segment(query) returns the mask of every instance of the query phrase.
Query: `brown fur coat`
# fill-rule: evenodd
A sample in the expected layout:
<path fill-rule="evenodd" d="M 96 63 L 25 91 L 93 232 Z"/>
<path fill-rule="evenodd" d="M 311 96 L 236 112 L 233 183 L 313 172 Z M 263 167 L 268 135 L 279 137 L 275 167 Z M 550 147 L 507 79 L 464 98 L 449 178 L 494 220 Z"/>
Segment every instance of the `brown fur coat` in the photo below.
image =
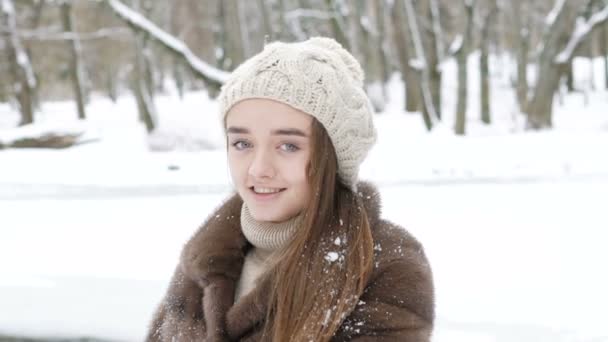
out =
<path fill-rule="evenodd" d="M 268 282 L 261 281 L 255 289 L 234 304 L 234 294 L 247 250 L 251 247 L 241 232 L 240 215 L 242 201 L 238 195 L 234 195 L 210 216 L 206 222 L 184 247 L 180 262 L 169 285 L 168 290 L 154 317 L 146 341 L 215 341 L 261 341 L 261 329 L 266 313 L 267 290 Z M 434 316 L 434 295 L 431 271 L 422 247 L 405 229 L 380 218 L 380 200 L 378 191 L 369 183 L 360 183 L 358 187 L 368 213 L 375 246 L 374 268 L 368 284 L 358 306 L 344 321 L 332 341 L 375 341 L 428 342 L 432 331 Z"/>

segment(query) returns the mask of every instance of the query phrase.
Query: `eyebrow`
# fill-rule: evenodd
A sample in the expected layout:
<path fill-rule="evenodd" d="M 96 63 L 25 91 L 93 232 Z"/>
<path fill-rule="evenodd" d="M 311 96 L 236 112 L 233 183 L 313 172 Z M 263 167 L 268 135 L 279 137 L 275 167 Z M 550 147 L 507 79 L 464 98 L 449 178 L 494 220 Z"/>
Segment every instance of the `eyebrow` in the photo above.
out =
<path fill-rule="evenodd" d="M 283 128 L 281 129 L 277 129 L 272 131 L 271 134 L 274 135 L 283 135 L 292 136 L 309 137 L 306 133 L 301 130 L 294 128 Z M 227 129 L 227 133 L 238 134 L 248 134 L 251 132 L 246 128 L 232 126 Z"/>

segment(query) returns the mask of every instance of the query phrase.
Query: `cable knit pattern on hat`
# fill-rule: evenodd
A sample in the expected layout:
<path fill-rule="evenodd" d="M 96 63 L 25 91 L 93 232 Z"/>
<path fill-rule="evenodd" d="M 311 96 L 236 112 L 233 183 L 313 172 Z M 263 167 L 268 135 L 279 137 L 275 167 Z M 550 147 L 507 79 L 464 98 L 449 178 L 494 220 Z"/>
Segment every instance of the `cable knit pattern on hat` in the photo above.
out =
<path fill-rule="evenodd" d="M 325 127 L 335 148 L 338 161 L 338 175 L 341 181 L 354 190 L 357 182 L 360 165 L 377 139 L 377 134 L 373 124 L 373 108 L 363 88 L 364 73 L 358 61 L 338 43 L 330 38 L 316 37 L 305 41 L 294 43 L 274 42 L 266 45 L 263 51 L 248 59 L 235 70 L 223 86 L 219 98 L 220 111 L 222 122 L 233 105 L 242 100 L 254 98 L 265 98 L 285 103 L 314 117 Z"/>

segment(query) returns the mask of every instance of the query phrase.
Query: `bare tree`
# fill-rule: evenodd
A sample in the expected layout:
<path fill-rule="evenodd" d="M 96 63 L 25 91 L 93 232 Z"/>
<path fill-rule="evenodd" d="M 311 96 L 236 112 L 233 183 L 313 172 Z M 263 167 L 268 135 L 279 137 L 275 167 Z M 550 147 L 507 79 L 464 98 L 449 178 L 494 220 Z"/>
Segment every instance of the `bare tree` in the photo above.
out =
<path fill-rule="evenodd" d="M 468 71 L 467 64 L 473 32 L 474 18 L 473 19 L 475 0 L 464 0 L 464 5 L 466 16 L 466 21 L 464 33 L 461 37 L 460 45 L 455 50 L 458 66 L 458 93 L 457 100 L 456 117 L 454 129 L 456 134 L 460 135 L 464 135 L 466 131 L 465 125 L 466 123 L 466 118 L 468 95 Z"/>
<path fill-rule="evenodd" d="M 34 122 L 33 107 L 33 95 L 36 84 L 36 80 L 30 60 L 28 55 L 23 47 L 17 28 L 15 7 L 12 0 L 0 0 L 0 13 L 4 24 L 7 29 L 6 40 L 6 46 L 10 67 L 9 67 L 12 80 L 12 88 L 20 108 L 21 116 L 20 125 L 26 125 Z"/>
<path fill-rule="evenodd" d="M 539 62 L 539 75 L 532 100 L 527 112 L 527 127 L 534 129 L 548 128 L 552 126 L 552 112 L 553 98 L 566 65 L 571 62 L 575 51 L 589 35 L 593 28 L 608 21 L 608 5 L 594 14 L 587 20 L 581 19 L 575 24 L 575 20 L 578 13 L 576 4 L 571 1 L 558 0 L 547 18 L 548 28 L 543 39 L 544 45 Z"/>
<path fill-rule="evenodd" d="M 86 117 L 83 85 L 84 85 L 82 64 L 81 59 L 82 53 L 79 40 L 77 39 L 68 40 L 70 57 L 69 65 L 70 73 L 76 104 L 79 119 L 85 119 Z M 60 4 L 61 19 L 64 31 L 68 33 L 73 33 L 74 29 L 72 19 L 72 4 L 68 1 L 62 1 Z"/>

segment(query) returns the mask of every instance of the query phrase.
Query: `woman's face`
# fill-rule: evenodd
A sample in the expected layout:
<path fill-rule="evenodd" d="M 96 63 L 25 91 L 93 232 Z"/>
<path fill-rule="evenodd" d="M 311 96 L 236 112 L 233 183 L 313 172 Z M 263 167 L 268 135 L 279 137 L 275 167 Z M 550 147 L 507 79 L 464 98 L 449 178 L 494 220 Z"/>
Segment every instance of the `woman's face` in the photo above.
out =
<path fill-rule="evenodd" d="M 236 104 L 227 114 L 226 123 L 228 143 L 228 158 L 231 177 L 236 190 L 247 205 L 254 219 L 264 222 L 279 222 L 287 220 L 299 214 L 307 204 L 310 196 L 306 170 L 310 157 L 311 145 L 310 141 L 312 116 L 282 103 L 266 99 L 247 99 Z"/>

